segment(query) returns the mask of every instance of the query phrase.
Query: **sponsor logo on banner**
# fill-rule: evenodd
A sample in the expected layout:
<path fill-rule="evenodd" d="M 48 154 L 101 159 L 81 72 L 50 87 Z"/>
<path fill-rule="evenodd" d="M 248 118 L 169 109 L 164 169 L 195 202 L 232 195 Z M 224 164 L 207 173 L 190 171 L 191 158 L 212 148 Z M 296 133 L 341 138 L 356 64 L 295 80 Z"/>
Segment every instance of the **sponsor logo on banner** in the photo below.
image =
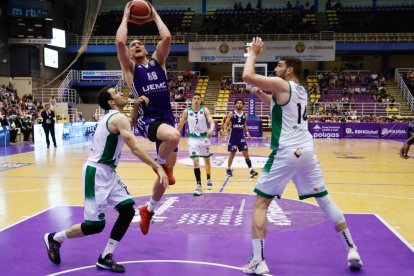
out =
<path fill-rule="evenodd" d="M 335 41 L 325 41 L 311 40 L 309 41 L 266 41 L 263 49 L 261 55 L 257 57 L 257 62 L 267 62 L 280 60 L 280 57 L 285 55 L 294 56 L 300 58 L 304 61 L 334 61 L 336 46 Z M 189 62 L 244 62 L 245 43 L 240 41 L 232 41 L 228 42 L 189 42 Z"/>
<path fill-rule="evenodd" d="M 298 53 L 302 53 L 305 51 L 305 47 L 306 48 L 304 43 L 300 42 L 298 42 L 295 47 L 296 52 Z"/>
<path fill-rule="evenodd" d="M 343 134 L 342 135 L 343 129 L 343 125 L 340 123 L 310 123 L 312 122 L 308 123 L 308 128 L 310 132 L 314 138 L 320 138 L 335 139 L 342 138 Z"/>
<path fill-rule="evenodd" d="M 227 54 L 229 51 L 229 45 L 226 43 L 222 43 L 219 48 L 220 52 L 220 53 L 225 54 Z"/>
<path fill-rule="evenodd" d="M 81 79 L 84 80 L 117 80 L 122 79 L 122 71 L 101 71 L 97 70 L 99 71 L 81 71 Z"/>

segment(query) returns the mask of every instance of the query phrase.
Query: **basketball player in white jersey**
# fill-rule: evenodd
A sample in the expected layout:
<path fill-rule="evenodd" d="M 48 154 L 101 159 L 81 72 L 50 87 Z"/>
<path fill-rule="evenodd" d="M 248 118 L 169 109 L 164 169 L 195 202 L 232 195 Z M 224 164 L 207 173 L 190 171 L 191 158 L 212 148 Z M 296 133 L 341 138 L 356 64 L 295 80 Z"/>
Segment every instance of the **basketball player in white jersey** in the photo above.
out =
<path fill-rule="evenodd" d="M 177 128 L 180 132 L 187 121 L 188 123 L 188 142 L 190 157 L 193 161 L 195 178 L 196 178 L 197 186 L 193 194 L 194 196 L 198 196 L 202 195 L 201 175 L 199 161 L 199 157 L 203 157 L 207 176 L 207 184 L 206 186 L 208 190 L 212 190 L 211 173 L 211 169 L 210 156 L 213 154 L 209 151 L 211 146 L 210 139 L 213 134 L 215 125 L 212 117 L 208 108 L 201 105 L 202 100 L 201 95 L 196 93 L 192 98 L 192 106 L 184 110 Z M 208 127 L 207 122 L 209 123 L 210 127 Z"/>
<path fill-rule="evenodd" d="M 241 268 L 245 274 L 262 274 L 270 272 L 263 257 L 264 247 L 264 242 L 267 226 L 266 213 L 269 206 L 274 197 L 280 198 L 288 182 L 292 179 L 297 189 L 300 200 L 314 197 L 320 207 L 334 226 L 344 243 L 348 253 L 347 258 L 348 266 L 352 269 L 358 269 L 362 268 L 362 262 L 345 220 L 344 216 L 328 194 L 324 178 L 313 148 L 313 139 L 308 130 L 306 113 L 307 97 L 307 92 L 299 82 L 299 77 L 302 70 L 302 61 L 295 57 L 286 56 L 281 58 L 274 70 L 276 77 L 268 77 L 255 74 L 255 65 L 256 57 L 262 52 L 263 44 L 261 37 L 253 38 L 250 54 L 246 61 L 243 73 L 243 81 L 255 87 L 251 92 L 255 94 L 266 104 L 270 106 L 272 116 L 271 153 L 254 190 L 257 195 L 255 201 L 252 223 L 252 233 L 253 255 L 250 262 Z M 262 91 L 271 91 L 271 96 Z"/>
<path fill-rule="evenodd" d="M 143 150 L 137 139 L 131 130 L 131 126 L 136 123 L 136 112 L 132 112 L 131 118 L 127 118 L 122 111 L 127 102 L 121 92 L 116 92 L 115 88 L 105 87 L 99 93 L 98 100 L 100 107 L 107 112 L 99 122 L 95 133 L 91 150 L 84 166 L 82 175 L 84 192 L 84 222 L 59 232 L 45 234 L 44 238 L 49 258 L 54 264 L 60 264 L 61 260 L 59 251 L 62 243 L 66 240 L 101 233 L 105 226 L 105 210 L 108 203 L 112 204 L 119 214 L 118 218 L 113 226 L 108 243 L 99 257 L 96 265 L 98 269 L 104 269 L 116 272 L 124 272 L 125 268 L 114 261 L 112 255 L 116 247 L 126 232 L 135 214 L 133 199 L 126 186 L 121 180 L 115 171 L 116 166 L 120 160 L 123 146 L 127 144 L 133 154 L 150 166 L 158 174 L 160 184 L 168 188 L 168 179 L 164 169 Z M 148 100 L 144 95 L 136 100 L 135 109 L 142 103 Z"/>

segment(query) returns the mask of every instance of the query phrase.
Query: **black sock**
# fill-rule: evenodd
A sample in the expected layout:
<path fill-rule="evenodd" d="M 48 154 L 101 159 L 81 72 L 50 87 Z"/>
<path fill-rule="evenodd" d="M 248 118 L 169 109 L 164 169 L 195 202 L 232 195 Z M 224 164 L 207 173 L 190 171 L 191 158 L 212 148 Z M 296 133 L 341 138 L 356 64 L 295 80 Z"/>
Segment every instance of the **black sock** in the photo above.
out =
<path fill-rule="evenodd" d="M 197 184 L 201 184 L 201 173 L 200 168 L 194 168 L 194 172 L 196 179 Z"/>
<path fill-rule="evenodd" d="M 211 175 L 209 174 L 207 174 L 207 181 L 211 179 Z"/>
<path fill-rule="evenodd" d="M 248 158 L 245 159 L 247 165 L 248 165 L 249 170 L 252 166 L 251 160 Z"/>

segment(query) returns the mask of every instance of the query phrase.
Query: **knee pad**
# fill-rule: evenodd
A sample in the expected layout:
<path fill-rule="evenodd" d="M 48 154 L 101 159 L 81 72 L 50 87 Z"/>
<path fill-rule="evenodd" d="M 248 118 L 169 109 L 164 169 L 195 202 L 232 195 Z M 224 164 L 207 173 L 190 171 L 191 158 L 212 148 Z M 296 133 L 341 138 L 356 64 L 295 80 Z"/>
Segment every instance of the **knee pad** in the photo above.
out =
<path fill-rule="evenodd" d="M 327 216 L 334 226 L 336 226 L 344 222 L 345 222 L 345 218 L 343 214 L 337 206 L 333 201 L 329 195 L 328 195 L 321 197 L 317 197 L 315 198 L 318 203 L 318 204 Z"/>
<path fill-rule="evenodd" d="M 96 225 L 92 225 L 84 223 L 81 224 L 81 228 L 82 232 L 85 236 L 96 234 L 102 232 L 105 226 L 105 222 L 104 220 L 103 224 Z"/>
<path fill-rule="evenodd" d="M 135 210 L 132 203 L 131 203 L 124 205 L 117 209 L 119 213 L 119 218 L 121 218 L 123 220 L 132 221 L 132 220 L 135 215 Z"/>

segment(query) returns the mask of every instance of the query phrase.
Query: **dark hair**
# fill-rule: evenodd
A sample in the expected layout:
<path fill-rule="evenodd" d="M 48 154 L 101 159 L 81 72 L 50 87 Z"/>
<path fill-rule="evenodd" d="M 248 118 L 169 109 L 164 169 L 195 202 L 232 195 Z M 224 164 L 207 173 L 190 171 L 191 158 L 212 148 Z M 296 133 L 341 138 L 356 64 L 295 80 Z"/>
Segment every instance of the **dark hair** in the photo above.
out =
<path fill-rule="evenodd" d="M 245 104 L 244 100 L 239 98 L 240 99 L 236 99 L 234 102 L 234 105 L 236 105 L 238 101 L 241 101 L 243 103 L 243 107 Z"/>
<path fill-rule="evenodd" d="M 281 62 L 282 60 L 286 62 L 287 67 L 292 67 L 294 75 L 299 78 L 301 76 L 302 68 L 302 60 L 296 57 L 292 56 L 284 56 L 280 58 Z"/>
<path fill-rule="evenodd" d="M 201 98 L 201 94 L 197 93 L 194 93 L 192 97 L 193 99 L 195 96 L 199 96 L 201 99 L 202 97 Z"/>
<path fill-rule="evenodd" d="M 110 105 L 109 105 L 108 101 L 112 99 L 112 95 L 110 94 L 108 90 L 113 87 L 109 86 L 105 86 L 107 87 L 102 88 L 99 93 L 98 96 L 98 103 L 100 107 L 106 111 L 111 109 Z"/>

